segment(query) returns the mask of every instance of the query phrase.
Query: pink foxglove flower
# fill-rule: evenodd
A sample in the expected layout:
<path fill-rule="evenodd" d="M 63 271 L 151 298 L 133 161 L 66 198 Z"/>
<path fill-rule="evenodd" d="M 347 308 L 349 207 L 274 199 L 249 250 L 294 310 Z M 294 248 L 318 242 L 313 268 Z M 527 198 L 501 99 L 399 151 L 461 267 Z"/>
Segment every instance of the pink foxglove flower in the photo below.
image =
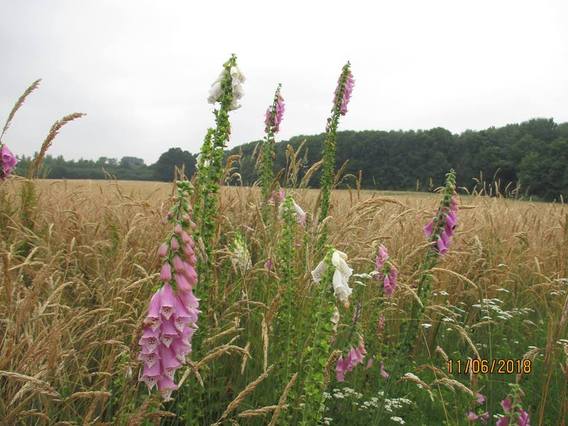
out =
<path fill-rule="evenodd" d="M 530 420 L 528 412 L 521 408 L 520 407 L 518 414 L 519 415 L 517 420 L 518 426 L 530 426 Z"/>
<path fill-rule="evenodd" d="M 441 205 L 436 216 L 425 225 L 423 229 L 425 237 L 435 243 L 434 246 L 435 250 L 441 255 L 446 254 L 451 243 L 457 223 L 457 215 L 458 207 L 456 194 L 454 194 L 450 200 L 449 204 Z"/>
<path fill-rule="evenodd" d="M 173 391 L 177 389 L 175 381 L 175 373 L 186 361 L 187 355 L 191 353 L 191 340 L 197 326 L 197 321 L 199 313 L 199 302 L 193 293 L 193 287 L 197 284 L 196 261 L 193 238 L 183 229 L 182 224 L 176 222 L 173 232 L 170 237 L 170 244 L 161 244 L 157 253 L 164 259 L 160 275 L 163 285 L 152 297 L 144 323 L 144 328 L 139 343 L 141 350 L 138 358 L 144 365 L 140 374 L 140 381 L 145 382 L 150 391 L 155 385 L 165 400 L 170 399 Z M 174 267 L 170 266 L 171 261 Z"/>
<path fill-rule="evenodd" d="M 389 259 L 388 251 L 384 245 L 380 245 L 378 251 L 375 262 L 375 271 L 376 273 L 375 278 L 380 281 L 383 281 L 383 286 L 384 294 L 388 297 L 392 297 L 393 294 L 397 286 L 398 271 L 396 267 Z"/>
<path fill-rule="evenodd" d="M 358 365 L 363 363 L 364 358 L 367 353 L 364 344 L 363 340 L 361 339 L 359 346 L 355 348 L 351 347 L 346 357 L 340 356 L 336 364 L 336 377 L 337 381 L 342 382 L 345 380 L 345 374 L 351 371 Z"/>
<path fill-rule="evenodd" d="M 505 413 L 509 413 L 511 412 L 513 407 L 512 404 L 512 400 L 509 398 L 507 398 L 501 401 L 501 405 Z"/>
<path fill-rule="evenodd" d="M 340 78 L 335 93 L 334 104 L 339 106 L 339 111 L 341 115 L 346 115 L 347 111 L 347 107 L 351 97 L 354 85 L 354 79 L 352 74 L 349 69 L 342 88 L 342 84 L 343 72 Z"/>
<path fill-rule="evenodd" d="M 387 379 L 391 376 L 390 375 L 384 368 L 384 364 L 382 361 L 380 364 L 380 374 L 382 378 L 386 380 Z"/>
<path fill-rule="evenodd" d="M 0 180 L 7 178 L 11 174 L 17 163 L 17 160 L 15 156 L 8 148 L 5 144 L 0 144 Z"/>
<path fill-rule="evenodd" d="M 265 114 L 265 129 L 266 133 L 272 132 L 273 133 L 279 133 L 279 127 L 282 121 L 285 109 L 284 99 L 280 94 L 280 89 L 278 89 L 275 98 L 274 103 L 267 110 Z"/>

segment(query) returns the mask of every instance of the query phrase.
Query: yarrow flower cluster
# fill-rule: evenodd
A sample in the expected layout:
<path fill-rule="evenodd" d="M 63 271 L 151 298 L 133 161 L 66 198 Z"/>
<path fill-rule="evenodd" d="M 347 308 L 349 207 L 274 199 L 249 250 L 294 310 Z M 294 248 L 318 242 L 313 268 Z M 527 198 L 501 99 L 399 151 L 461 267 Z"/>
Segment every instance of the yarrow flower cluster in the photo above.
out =
<path fill-rule="evenodd" d="M 243 83 L 247 80 L 237 65 L 233 65 L 228 69 L 224 69 L 212 85 L 209 93 L 208 102 L 213 105 L 217 102 L 221 102 L 223 93 L 224 93 L 223 88 L 224 84 L 230 84 L 232 89 L 232 101 L 228 109 L 229 111 L 238 109 L 242 106 L 238 102 L 244 95 Z"/>
<path fill-rule="evenodd" d="M 185 198 L 188 182 L 178 182 L 178 201 L 168 216 L 175 225 L 174 231 L 166 242 L 159 246 L 158 253 L 163 261 L 160 276 L 163 286 L 152 296 L 144 323 L 143 334 L 139 341 L 141 349 L 139 359 L 145 364 L 139 379 L 147 384 L 149 391 L 156 385 L 165 400 L 169 400 L 172 392 L 178 387 L 174 382 L 176 370 L 184 364 L 187 356 L 192 351 L 191 340 L 197 326 L 199 301 L 192 292 L 197 282 L 195 244 L 193 239 L 186 229 L 195 227 L 189 216 L 189 207 Z"/>
<path fill-rule="evenodd" d="M 384 245 L 380 245 L 378 251 L 375 261 L 375 278 L 379 281 L 383 281 L 384 289 L 384 294 L 388 297 L 392 297 L 397 285 L 398 271 L 396 267 L 389 259 L 388 251 Z"/>
<path fill-rule="evenodd" d="M 457 217 L 458 207 L 457 196 L 455 192 L 455 176 L 452 170 L 448 175 L 448 180 L 446 188 L 446 193 L 442 201 L 437 214 L 431 221 L 427 223 L 423 229 L 426 238 L 436 243 L 435 249 L 440 255 L 444 255 L 448 250 L 450 244 L 457 224 Z"/>
<path fill-rule="evenodd" d="M 345 379 L 345 374 L 353 370 L 358 364 L 362 364 L 367 352 L 365 348 L 364 342 L 361 337 L 359 344 L 356 348 L 351 347 L 345 359 L 342 354 L 337 361 L 336 366 L 336 378 L 338 382 L 343 382 Z"/>
<path fill-rule="evenodd" d="M 281 86 L 279 85 L 276 91 L 273 104 L 268 108 L 265 114 L 265 129 L 266 133 L 279 133 L 279 127 L 282 121 L 285 109 L 284 99 L 281 95 L 280 90 Z"/>
<path fill-rule="evenodd" d="M 15 156 L 8 148 L 5 144 L 0 144 L 0 180 L 4 180 L 6 178 L 11 174 L 17 163 L 17 160 Z"/>
<path fill-rule="evenodd" d="M 334 103 L 339 109 L 339 113 L 342 115 L 346 115 L 347 111 L 347 107 L 351 97 L 354 86 L 355 81 L 351 72 L 348 64 L 345 72 L 341 74 L 341 75 L 338 81 L 338 85 L 335 92 Z"/>
<path fill-rule="evenodd" d="M 349 297 L 353 291 L 349 286 L 348 282 L 353 272 L 352 268 L 350 268 L 346 261 L 347 259 L 347 255 L 339 250 L 334 250 L 330 261 L 335 268 L 332 284 L 333 282 L 334 293 L 338 300 L 346 306 L 349 306 Z M 319 284 L 327 269 L 327 265 L 324 258 L 311 273 L 314 281 Z"/>

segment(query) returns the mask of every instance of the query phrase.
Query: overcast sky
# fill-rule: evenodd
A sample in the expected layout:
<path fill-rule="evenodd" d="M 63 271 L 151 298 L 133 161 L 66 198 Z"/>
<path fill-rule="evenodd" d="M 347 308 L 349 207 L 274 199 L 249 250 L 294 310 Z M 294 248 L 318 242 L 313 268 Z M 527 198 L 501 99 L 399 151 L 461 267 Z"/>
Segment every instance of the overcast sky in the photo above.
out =
<path fill-rule="evenodd" d="M 49 152 L 54 156 L 62 154 L 67 158 L 85 158 L 137 156 L 152 164 L 167 148 L 178 146 L 197 153 L 207 128 L 213 125 L 212 107 L 206 100 L 210 85 L 231 53 L 237 54 L 239 65 L 247 78 L 242 108 L 231 113 L 233 134 L 230 147 L 263 137 L 263 115 L 278 82 L 282 82 L 286 108 L 280 139 L 323 132 L 341 65 L 350 59 L 356 83 L 348 115 L 342 118 L 340 129 L 422 129 L 442 126 L 454 132 L 498 126 L 535 117 L 553 118 L 558 122 L 568 121 L 568 0 L 518 0 L 308 1 L 122 1 L 79 0 L 57 1 L 0 0 L 0 119 L 3 123 L 16 99 L 31 82 L 42 77 L 42 84 L 17 114 L 5 140 L 16 154 L 31 154 L 37 150 L 53 121 L 69 112 L 84 112 L 89 115 L 65 127 Z"/>

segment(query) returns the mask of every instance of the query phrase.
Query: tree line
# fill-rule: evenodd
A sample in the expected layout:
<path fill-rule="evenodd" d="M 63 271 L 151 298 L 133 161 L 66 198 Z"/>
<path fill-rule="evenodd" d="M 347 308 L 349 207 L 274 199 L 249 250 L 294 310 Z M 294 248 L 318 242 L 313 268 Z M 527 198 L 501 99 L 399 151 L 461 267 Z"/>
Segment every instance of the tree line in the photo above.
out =
<path fill-rule="evenodd" d="M 564 198 L 568 200 L 568 123 L 557 124 L 551 119 L 534 119 L 518 124 L 514 124 L 477 131 L 468 130 L 460 134 L 454 134 L 443 128 L 403 131 L 342 131 L 337 134 L 337 170 L 348 160 L 344 173 L 357 176 L 361 170 L 361 187 L 369 189 L 406 190 L 428 191 L 441 184 L 448 170 L 453 167 L 457 172 L 457 185 L 470 191 L 481 188 L 485 182 L 487 192 L 505 191 L 521 197 L 528 196 L 549 200 Z M 302 151 L 299 155 L 304 173 L 316 162 L 320 160 L 324 137 L 324 133 L 313 136 L 298 136 L 276 144 L 275 168 L 280 169 L 287 167 L 286 146 L 290 145 L 295 151 L 303 143 Z M 257 178 L 253 153 L 258 154 L 259 140 L 232 149 L 229 154 L 241 154 L 240 174 L 244 185 L 251 185 Z M 316 187 L 320 181 L 317 174 L 311 178 L 310 186 Z"/>
<path fill-rule="evenodd" d="M 119 160 L 115 158 L 101 157 L 97 160 L 65 160 L 62 156 L 54 157 L 47 155 L 44 161 L 40 175 L 45 178 L 56 179 L 98 179 L 113 178 L 124 180 L 173 181 L 175 167 L 184 167 L 185 172 L 188 176 L 192 176 L 196 168 L 196 156 L 179 148 L 171 148 L 161 155 L 156 163 L 147 166 L 143 159 L 132 156 L 125 156 Z M 16 174 L 26 176 L 28 167 L 33 157 L 24 156 L 20 158 L 16 168 Z"/>
<path fill-rule="evenodd" d="M 502 191 L 514 192 L 518 196 L 529 196 L 548 200 L 568 198 L 568 123 L 557 124 L 551 119 L 534 119 L 522 123 L 454 134 L 443 128 L 402 131 L 342 131 L 337 134 L 337 170 L 348 160 L 343 173 L 357 175 L 361 172 L 361 187 L 369 189 L 429 191 L 441 183 L 450 167 L 457 171 L 457 185 L 471 191 L 479 188 L 483 180 L 494 187 L 497 181 Z M 110 177 L 127 180 L 147 180 L 172 181 L 175 167 L 184 166 L 187 175 L 192 176 L 195 170 L 197 155 L 178 148 L 170 148 L 153 165 L 146 165 L 142 159 L 135 157 L 124 157 L 120 160 L 102 157 L 97 160 L 66 160 L 62 157 L 46 157 L 42 177 L 65 179 L 102 179 Z M 316 162 L 320 160 L 325 134 L 306 136 L 301 135 L 276 144 L 275 171 L 287 168 L 287 145 L 297 150 L 302 143 L 300 177 Z M 240 154 L 239 174 L 243 185 L 252 185 L 259 178 L 255 166 L 260 141 L 254 141 L 226 151 L 226 156 Z M 15 172 L 24 176 L 31 157 L 22 157 Z M 309 185 L 316 188 L 320 182 L 317 172 L 311 179 Z M 354 183 L 345 180 L 343 185 Z"/>

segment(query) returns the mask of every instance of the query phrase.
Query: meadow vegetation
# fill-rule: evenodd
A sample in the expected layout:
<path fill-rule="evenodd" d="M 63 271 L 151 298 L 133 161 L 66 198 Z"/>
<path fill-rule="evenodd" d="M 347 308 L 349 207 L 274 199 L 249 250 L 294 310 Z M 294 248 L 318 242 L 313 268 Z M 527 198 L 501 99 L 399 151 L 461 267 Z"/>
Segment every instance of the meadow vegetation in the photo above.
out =
<path fill-rule="evenodd" d="M 239 107 L 244 79 L 232 56 L 213 85 L 209 100 L 214 106 L 215 126 L 208 130 L 191 182 L 178 170 L 173 183 L 106 181 L 52 181 L 35 179 L 46 151 L 61 127 L 81 114 L 69 114 L 52 127 L 27 178 L 7 177 L 0 184 L 0 417 L 5 424 L 61 424 L 318 425 L 442 425 L 492 424 L 505 425 L 562 425 L 568 417 L 568 209 L 564 204 L 518 201 L 497 193 L 467 192 L 456 185 L 454 171 L 448 171 L 432 193 L 392 193 L 363 190 L 359 178 L 350 190 L 334 190 L 345 170 L 335 170 L 337 130 L 355 83 L 348 63 L 341 71 L 324 142 L 323 160 L 302 172 L 302 149 L 287 148 L 285 167 L 275 168 L 273 151 L 284 107 L 279 85 L 266 114 L 266 136 L 257 155 L 260 181 L 251 187 L 221 185 L 236 180 L 239 156 L 224 157 L 230 130 L 230 114 Z M 320 190 L 307 188 L 320 167 Z"/>

